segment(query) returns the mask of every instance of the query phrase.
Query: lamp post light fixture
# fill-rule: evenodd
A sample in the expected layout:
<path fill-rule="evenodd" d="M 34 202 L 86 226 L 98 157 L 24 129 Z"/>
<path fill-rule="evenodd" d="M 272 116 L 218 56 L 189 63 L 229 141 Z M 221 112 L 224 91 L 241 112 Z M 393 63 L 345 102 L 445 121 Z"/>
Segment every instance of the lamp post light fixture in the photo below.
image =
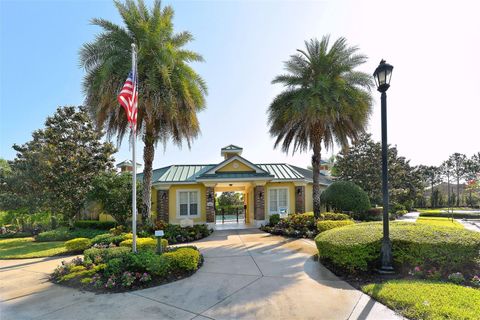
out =
<path fill-rule="evenodd" d="M 379 272 L 384 274 L 393 273 L 392 260 L 392 248 L 389 233 L 389 205 L 388 182 L 388 158 L 387 151 L 388 153 L 387 136 L 387 112 L 386 107 L 387 101 L 386 92 L 390 86 L 390 83 L 393 67 L 394 66 L 387 64 L 383 58 L 373 74 L 378 91 L 381 92 L 381 115 L 382 137 L 382 182 L 383 204 L 383 237 L 381 251 L 381 265 Z"/>

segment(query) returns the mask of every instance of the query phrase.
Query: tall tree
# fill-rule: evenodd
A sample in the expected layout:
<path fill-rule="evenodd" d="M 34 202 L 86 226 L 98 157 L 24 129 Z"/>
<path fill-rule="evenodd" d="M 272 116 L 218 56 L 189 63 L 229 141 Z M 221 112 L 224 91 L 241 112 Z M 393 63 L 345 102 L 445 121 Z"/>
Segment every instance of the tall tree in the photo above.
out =
<path fill-rule="evenodd" d="M 418 168 L 420 174 L 424 180 L 425 180 L 429 183 L 431 190 L 431 198 L 430 200 L 432 209 L 434 206 L 434 186 L 439 183 L 441 182 L 441 173 L 439 168 L 435 166 L 428 166 L 420 165 Z"/>
<path fill-rule="evenodd" d="M 12 192 L 19 199 L 17 203 L 18 209 L 28 208 L 30 211 L 46 209 L 63 215 L 64 219 L 71 222 L 80 212 L 84 207 L 94 177 L 103 172 L 113 169 L 113 161 L 112 154 L 116 151 L 112 144 L 101 141 L 103 133 L 94 129 L 93 124 L 84 108 L 66 107 L 60 107 L 53 116 L 47 118 L 44 129 L 36 130 L 32 136 L 32 140 L 22 145 L 17 145 L 13 147 L 17 152 L 16 158 L 11 163 L 12 174 L 9 180 Z"/>
<path fill-rule="evenodd" d="M 312 150 L 313 184 L 313 203 L 314 213 L 317 218 L 320 213 L 320 166 L 322 143 L 327 150 L 336 143 L 344 148 L 348 146 L 350 140 L 356 139 L 364 130 L 370 114 L 372 98 L 370 92 L 372 84 L 372 79 L 370 75 L 355 69 L 367 61 L 367 56 L 358 53 L 358 48 L 354 46 L 348 46 L 346 38 L 339 38 L 330 46 L 329 36 L 324 36 L 321 41 L 314 39 L 305 42 L 305 50 L 297 49 L 298 53 L 292 56 L 285 63 L 286 74 L 277 76 L 271 83 L 276 84 L 282 84 L 286 89 L 275 97 L 268 109 L 269 116 L 270 134 L 276 138 L 275 147 L 281 146 L 282 150 L 287 153 L 292 145 L 292 153 Z"/>
<path fill-rule="evenodd" d="M 454 164 L 453 163 L 451 159 L 447 159 L 449 160 L 444 161 L 441 166 L 441 170 L 443 177 L 447 179 L 447 193 L 448 191 L 447 200 L 447 204 L 450 211 L 451 200 L 450 189 L 450 182 L 453 175 Z"/>
<path fill-rule="evenodd" d="M 475 204 L 476 200 L 473 193 L 478 191 L 480 186 L 479 184 L 480 178 L 480 152 L 476 153 L 469 159 L 467 159 L 465 166 L 466 189 L 469 192 L 468 197 L 468 203 L 472 208 Z"/>
<path fill-rule="evenodd" d="M 381 144 L 372 140 L 370 134 L 364 134 L 355 141 L 350 148 L 339 153 L 336 158 L 335 167 L 333 171 L 339 180 L 349 181 L 353 182 L 362 188 L 368 194 L 372 204 L 381 204 L 382 198 L 381 165 L 382 161 L 381 154 Z M 392 203 L 397 203 L 411 207 L 416 198 L 423 190 L 422 180 L 418 170 L 410 165 L 409 161 L 403 157 L 398 155 L 398 151 L 396 147 L 388 146 L 388 159 L 389 191 Z"/>
<path fill-rule="evenodd" d="M 104 211 L 112 216 L 121 225 L 126 226 L 128 219 L 131 219 L 132 215 L 132 174 L 129 172 L 115 173 L 117 172 L 106 172 L 95 177 L 92 183 L 92 189 L 88 195 L 90 200 L 96 201 L 100 202 Z M 138 190 L 141 190 L 141 185 L 137 181 L 137 186 Z M 137 195 L 137 205 L 141 202 Z"/>
<path fill-rule="evenodd" d="M 456 186 L 457 194 L 455 198 L 456 200 L 456 206 L 459 207 L 460 205 L 460 180 L 464 178 L 466 171 L 466 165 L 467 157 L 463 154 L 457 153 L 453 153 L 449 158 L 449 159 L 452 164 L 453 165 L 452 170 L 453 177 L 455 177 L 457 184 Z"/>
<path fill-rule="evenodd" d="M 86 96 L 86 103 L 98 126 L 105 128 L 110 136 L 116 135 L 120 143 L 128 129 L 128 125 L 124 111 L 117 102 L 116 98 L 131 67 L 130 54 L 131 43 L 135 43 L 138 49 L 138 78 L 139 82 L 138 125 L 138 134 L 142 137 L 144 144 L 144 162 L 142 214 L 143 222 L 149 221 L 151 206 L 151 184 L 155 145 L 161 142 L 164 146 L 170 140 L 175 144 L 181 146 L 184 140 L 190 146 L 194 138 L 198 136 L 200 129 L 197 113 L 205 108 L 206 83 L 193 69 L 188 63 L 204 61 L 200 55 L 183 47 L 193 40 L 193 36 L 188 32 L 175 33 L 173 23 L 174 10 L 169 6 L 162 7 L 160 1 L 155 0 L 153 6 L 150 10 L 142 0 L 137 1 L 128 0 L 124 2 L 113 1 L 122 18 L 124 27 L 103 19 L 93 19 L 91 23 L 104 29 L 93 42 L 84 44 L 80 51 L 80 62 L 87 72 L 83 85 Z"/>

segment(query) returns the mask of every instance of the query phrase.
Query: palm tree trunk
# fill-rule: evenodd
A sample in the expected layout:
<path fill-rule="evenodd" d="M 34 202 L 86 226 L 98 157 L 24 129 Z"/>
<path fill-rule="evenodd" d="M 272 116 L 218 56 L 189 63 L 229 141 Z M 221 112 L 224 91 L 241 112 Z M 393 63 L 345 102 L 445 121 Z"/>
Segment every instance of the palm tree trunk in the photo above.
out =
<path fill-rule="evenodd" d="M 320 173 L 321 151 L 321 146 L 320 142 L 314 144 L 313 149 L 312 163 L 313 175 L 313 206 L 314 214 L 315 218 L 319 218 L 321 209 L 320 194 L 321 194 L 320 189 Z"/>
<path fill-rule="evenodd" d="M 151 208 L 151 197 L 152 175 L 152 166 L 154 158 L 154 141 L 153 132 L 147 128 L 144 138 L 144 144 L 145 142 L 144 151 L 144 160 L 143 183 L 142 208 L 142 222 L 144 225 L 148 224 L 150 218 Z"/>

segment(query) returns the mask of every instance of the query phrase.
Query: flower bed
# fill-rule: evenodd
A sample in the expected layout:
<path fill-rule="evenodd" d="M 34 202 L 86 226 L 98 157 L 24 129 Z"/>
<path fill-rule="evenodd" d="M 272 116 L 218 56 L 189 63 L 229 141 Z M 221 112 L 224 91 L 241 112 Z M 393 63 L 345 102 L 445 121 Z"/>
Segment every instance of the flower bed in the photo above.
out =
<path fill-rule="evenodd" d="M 160 220 L 156 224 L 156 230 L 164 230 L 164 237 L 168 242 L 170 244 L 176 244 L 190 242 L 194 241 L 199 240 L 208 236 L 214 231 L 208 228 L 207 224 L 202 224 L 194 225 L 191 227 L 181 227 L 180 225 L 170 224 L 164 222 Z"/>
<path fill-rule="evenodd" d="M 319 219 L 316 220 L 312 212 L 303 213 L 303 214 L 291 214 L 284 218 L 281 218 L 277 215 L 270 216 L 269 224 L 261 227 L 260 229 L 271 234 L 280 235 L 296 238 L 308 238 L 313 239 L 318 233 L 329 229 L 355 223 L 349 219 L 349 216 L 345 214 L 326 212 L 321 214 Z"/>
<path fill-rule="evenodd" d="M 203 262 L 203 258 L 197 248 L 190 246 L 177 248 L 167 247 L 163 254 L 157 254 L 147 246 L 134 255 L 129 247 L 95 248 L 85 250 L 84 259 L 76 258 L 69 262 L 62 262 L 51 275 L 50 279 L 55 283 L 96 292 L 118 292 L 129 291 L 154 286 L 184 278 L 196 272 Z"/>

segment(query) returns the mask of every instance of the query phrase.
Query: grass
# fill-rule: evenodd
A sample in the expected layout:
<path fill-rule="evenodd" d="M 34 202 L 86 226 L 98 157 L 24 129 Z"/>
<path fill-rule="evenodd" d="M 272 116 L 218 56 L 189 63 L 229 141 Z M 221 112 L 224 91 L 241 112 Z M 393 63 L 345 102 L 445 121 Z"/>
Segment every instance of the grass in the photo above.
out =
<path fill-rule="evenodd" d="M 65 241 L 39 242 L 34 242 L 34 238 L 28 237 L 24 238 L 6 239 L 0 240 L 0 259 L 18 259 L 31 258 L 46 257 L 64 254 L 68 253 L 68 251 L 64 245 Z"/>
<path fill-rule="evenodd" d="M 434 282 L 418 280 L 413 281 L 409 280 L 392 280 L 381 284 L 370 284 L 362 287 L 363 291 L 379 301 L 410 319 L 423 319 L 427 320 L 440 319 L 478 319 L 480 312 L 480 290 L 449 283 Z"/>
<path fill-rule="evenodd" d="M 437 217 L 420 217 L 415 221 L 418 223 L 422 224 L 426 224 L 436 226 L 442 226 L 463 229 L 464 227 L 462 224 L 454 220 L 453 221 L 449 218 Z"/>
<path fill-rule="evenodd" d="M 450 209 L 448 208 L 434 208 L 436 209 L 429 208 L 426 208 L 422 209 L 418 209 L 417 211 L 422 213 L 422 212 L 441 213 L 446 213 L 446 211 Z M 467 207 L 453 207 L 449 210 L 453 210 L 453 212 L 460 210 L 461 211 L 477 211 L 480 209 L 474 209 Z"/>
<path fill-rule="evenodd" d="M 418 209 L 417 211 L 421 213 L 437 213 L 441 214 L 442 213 L 446 213 L 445 211 L 447 210 L 443 209 Z"/>

